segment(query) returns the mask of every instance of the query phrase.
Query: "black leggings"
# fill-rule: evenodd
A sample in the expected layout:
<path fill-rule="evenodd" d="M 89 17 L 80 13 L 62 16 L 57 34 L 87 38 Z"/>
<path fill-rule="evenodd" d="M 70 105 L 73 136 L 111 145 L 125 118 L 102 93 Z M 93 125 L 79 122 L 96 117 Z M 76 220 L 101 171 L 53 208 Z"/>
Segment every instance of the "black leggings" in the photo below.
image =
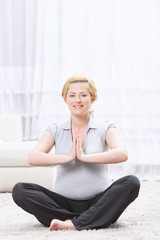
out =
<path fill-rule="evenodd" d="M 137 177 L 130 175 L 122 178 L 116 181 L 104 191 L 90 199 L 86 200 L 75 200 L 69 199 L 36 184 L 30 183 L 17 183 L 14 187 L 12 193 L 13 198 L 16 204 L 29 213 L 34 215 L 38 220 L 40 222 L 46 226 L 50 226 L 51 221 L 54 219 L 65 220 L 70 219 L 74 225 L 78 230 L 89 229 L 94 229 L 107 228 L 111 224 L 115 222 L 130 203 L 133 202 L 138 195 L 140 187 L 140 183 Z"/>

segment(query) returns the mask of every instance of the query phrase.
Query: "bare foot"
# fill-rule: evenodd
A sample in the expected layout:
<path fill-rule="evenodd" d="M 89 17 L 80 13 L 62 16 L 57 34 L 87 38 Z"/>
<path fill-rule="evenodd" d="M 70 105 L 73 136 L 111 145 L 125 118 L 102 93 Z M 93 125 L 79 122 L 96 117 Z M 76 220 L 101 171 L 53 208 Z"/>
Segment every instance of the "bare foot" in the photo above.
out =
<path fill-rule="evenodd" d="M 76 229 L 71 220 L 62 221 L 57 219 L 53 219 L 51 222 L 50 227 L 50 231 L 55 230 L 67 230 L 71 229 L 69 230 L 74 230 Z"/>

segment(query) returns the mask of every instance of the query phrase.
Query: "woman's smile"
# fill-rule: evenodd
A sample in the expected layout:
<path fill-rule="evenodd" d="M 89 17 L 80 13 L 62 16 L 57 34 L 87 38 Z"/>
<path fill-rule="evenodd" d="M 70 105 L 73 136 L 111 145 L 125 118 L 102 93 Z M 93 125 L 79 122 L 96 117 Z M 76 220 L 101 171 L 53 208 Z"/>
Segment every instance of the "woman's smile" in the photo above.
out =
<path fill-rule="evenodd" d="M 83 107 L 83 105 L 73 105 L 74 108 L 79 109 Z"/>

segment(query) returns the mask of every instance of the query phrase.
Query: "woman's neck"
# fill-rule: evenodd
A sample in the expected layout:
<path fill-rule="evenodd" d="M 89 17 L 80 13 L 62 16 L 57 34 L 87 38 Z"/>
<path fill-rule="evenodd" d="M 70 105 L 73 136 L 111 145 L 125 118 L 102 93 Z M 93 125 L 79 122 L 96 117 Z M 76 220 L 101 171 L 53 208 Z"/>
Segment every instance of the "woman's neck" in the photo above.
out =
<path fill-rule="evenodd" d="M 77 128 L 85 128 L 88 124 L 89 120 L 89 116 L 88 115 L 85 117 L 79 117 L 71 116 L 72 122 L 72 127 Z"/>

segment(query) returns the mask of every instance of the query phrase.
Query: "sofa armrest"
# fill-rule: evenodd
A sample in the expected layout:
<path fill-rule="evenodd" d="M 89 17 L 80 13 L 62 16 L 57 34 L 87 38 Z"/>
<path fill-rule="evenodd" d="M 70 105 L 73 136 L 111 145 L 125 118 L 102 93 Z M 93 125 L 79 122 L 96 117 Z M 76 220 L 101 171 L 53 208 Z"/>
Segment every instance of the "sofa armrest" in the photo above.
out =
<path fill-rule="evenodd" d="M 36 141 L 24 141 L 20 142 L 1 142 L 0 145 L 0 167 L 22 167 L 20 166 L 27 167 L 31 166 L 28 164 L 28 157 L 31 150 L 35 145 L 38 142 Z M 54 148 L 50 151 L 54 154 Z"/>

